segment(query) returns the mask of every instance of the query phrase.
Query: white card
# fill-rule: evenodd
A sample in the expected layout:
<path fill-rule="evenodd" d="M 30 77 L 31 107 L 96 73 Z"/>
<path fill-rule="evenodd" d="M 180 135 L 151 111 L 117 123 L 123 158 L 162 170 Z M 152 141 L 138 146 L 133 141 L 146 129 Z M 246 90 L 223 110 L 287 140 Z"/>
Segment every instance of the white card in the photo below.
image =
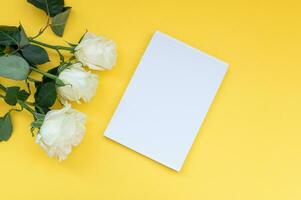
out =
<path fill-rule="evenodd" d="M 175 170 L 180 170 L 209 108 L 220 85 L 227 69 L 227 64 L 207 54 L 173 38 L 167 35 L 157 31 L 153 36 L 114 114 L 105 132 L 105 136 L 131 149 L 165 165 Z"/>

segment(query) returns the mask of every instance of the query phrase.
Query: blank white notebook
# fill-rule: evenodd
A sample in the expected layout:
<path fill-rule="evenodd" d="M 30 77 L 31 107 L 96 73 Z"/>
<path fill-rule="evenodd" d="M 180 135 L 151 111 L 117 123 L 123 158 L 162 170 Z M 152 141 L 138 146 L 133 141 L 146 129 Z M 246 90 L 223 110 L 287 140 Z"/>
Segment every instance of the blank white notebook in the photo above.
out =
<path fill-rule="evenodd" d="M 105 132 L 105 136 L 135 151 L 178 171 L 180 170 L 198 132 L 207 112 L 221 83 L 227 69 L 227 64 L 201 51 L 190 46 L 167 35 L 157 31 L 153 36 L 125 92 Z"/>

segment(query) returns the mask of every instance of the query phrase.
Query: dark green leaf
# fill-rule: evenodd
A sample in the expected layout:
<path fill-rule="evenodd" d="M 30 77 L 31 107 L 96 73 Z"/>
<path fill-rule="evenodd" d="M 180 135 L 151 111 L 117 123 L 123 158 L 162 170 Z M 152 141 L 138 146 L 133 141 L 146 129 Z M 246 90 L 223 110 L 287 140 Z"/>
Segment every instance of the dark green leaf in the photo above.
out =
<path fill-rule="evenodd" d="M 24 102 L 25 101 L 27 100 L 30 95 L 27 91 L 23 90 L 21 90 L 18 92 L 17 99 L 18 99 Z"/>
<path fill-rule="evenodd" d="M 7 113 L 5 116 L 0 118 L 0 141 L 6 141 L 11 137 L 13 129 L 12 125 L 11 116 L 10 118 L 10 113 Z"/>
<path fill-rule="evenodd" d="M 13 106 L 17 104 L 17 97 L 20 89 L 21 88 L 17 86 L 13 86 L 11 87 L 7 87 L 6 91 L 6 95 L 5 95 L 4 99 L 6 103 Z"/>
<path fill-rule="evenodd" d="M 19 45 L 20 38 L 19 29 L 18 27 L 12 26 L 0 26 L 0 45 Z"/>
<path fill-rule="evenodd" d="M 43 64 L 49 61 L 49 58 L 47 53 L 45 49 L 39 46 L 30 44 L 21 49 L 22 53 L 22 54 L 27 61 L 32 64 L 35 65 Z"/>
<path fill-rule="evenodd" d="M 59 36 L 62 37 L 64 32 L 67 21 L 70 14 L 71 8 L 72 7 L 68 7 L 64 8 L 64 11 L 56 15 L 52 18 L 51 28 L 54 33 Z"/>
<path fill-rule="evenodd" d="M 27 78 L 29 71 L 30 67 L 28 63 L 22 58 L 18 56 L 14 55 L 11 55 L 7 56 L 1 56 L 0 59 L 0 76 L 8 78 L 15 80 L 24 80 Z"/>
<path fill-rule="evenodd" d="M 5 55 L 6 46 L 4 45 L 0 45 L 0 56 Z"/>
<path fill-rule="evenodd" d="M 43 82 L 35 82 L 35 87 L 37 88 L 37 92 L 35 94 L 35 99 L 38 99 L 36 98 L 37 96 L 39 91 L 43 84 L 49 83 L 53 83 L 51 84 L 55 85 L 56 81 L 52 79 L 45 76 L 43 76 L 42 81 Z M 50 109 L 48 108 L 51 106 L 46 105 L 47 106 L 38 104 L 35 107 L 35 111 L 38 113 L 46 114 Z M 49 73 L 54 75 L 58 75 L 58 66 L 47 71 Z M 56 90 L 55 92 L 55 97 L 56 99 Z M 52 106 L 53 104 L 50 105 Z M 54 100 L 55 103 L 55 99 Z"/>
<path fill-rule="evenodd" d="M 19 27 L 11 26 L 0 26 L 0 45 L 10 45 L 10 46 L 14 45 L 17 47 L 15 48 L 20 48 L 24 46 L 29 44 L 29 41 L 24 30 L 24 29 L 21 24 Z"/>
<path fill-rule="evenodd" d="M 58 67 L 54 67 L 56 68 L 53 68 L 47 71 L 47 73 L 53 74 L 54 75 L 58 75 Z M 53 81 L 51 82 L 56 81 L 48 77 L 44 76 L 42 78 L 42 82 L 44 83 L 49 82 Z"/>
<path fill-rule="evenodd" d="M 45 11 L 47 15 L 52 17 L 63 11 L 64 7 L 64 0 L 27 0 L 27 2 L 35 6 L 36 7 L 41 9 Z"/>
<path fill-rule="evenodd" d="M 37 87 L 37 90 L 35 94 L 35 100 L 37 105 L 43 107 L 51 107 L 55 102 L 57 96 L 55 82 L 47 82 L 42 84 Z"/>
<path fill-rule="evenodd" d="M 41 81 L 36 81 L 34 82 L 35 88 L 36 88 L 40 87 L 42 83 Z"/>
<path fill-rule="evenodd" d="M 51 110 L 47 107 L 36 106 L 35 109 L 36 112 L 39 113 L 43 114 L 47 114 L 48 110 L 49 111 Z"/>

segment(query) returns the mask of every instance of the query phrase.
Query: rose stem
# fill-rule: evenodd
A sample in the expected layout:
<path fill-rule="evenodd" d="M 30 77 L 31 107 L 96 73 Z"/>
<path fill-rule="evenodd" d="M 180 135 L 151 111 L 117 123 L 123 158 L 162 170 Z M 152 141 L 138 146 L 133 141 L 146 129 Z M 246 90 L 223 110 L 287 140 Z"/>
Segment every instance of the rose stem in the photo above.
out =
<path fill-rule="evenodd" d="M 63 46 L 57 45 L 51 45 L 38 41 L 33 39 L 29 39 L 30 42 L 46 47 L 51 49 L 60 50 L 64 50 L 72 52 L 74 51 L 74 48 L 70 47 Z"/>
<path fill-rule="evenodd" d="M 46 72 L 34 67 L 30 66 L 30 69 L 43 75 L 49 78 L 56 80 L 58 77 L 52 74 Z"/>

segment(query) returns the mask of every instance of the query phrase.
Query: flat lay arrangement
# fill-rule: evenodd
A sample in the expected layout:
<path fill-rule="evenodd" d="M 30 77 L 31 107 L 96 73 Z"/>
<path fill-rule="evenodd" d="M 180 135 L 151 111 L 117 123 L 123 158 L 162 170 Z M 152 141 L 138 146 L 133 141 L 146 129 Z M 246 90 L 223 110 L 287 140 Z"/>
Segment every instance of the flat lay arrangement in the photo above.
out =
<path fill-rule="evenodd" d="M 103 37 L 87 32 L 82 37 L 76 45 L 66 41 L 66 46 L 62 46 L 44 43 L 38 39 L 49 26 L 57 36 L 62 36 L 72 7 L 65 7 L 64 0 L 45 1 L 33 0 L 28 0 L 29 3 L 45 11 L 48 16 L 47 23 L 35 36 L 27 36 L 25 29 L 21 24 L 17 27 L 4 25 L 0 26 L 0 76 L 17 82 L 23 81 L 25 89 L 18 86 L 11 86 L 7 87 L 0 83 L 1 94 L 1 98 L 12 107 L 4 116 L 0 118 L 0 141 L 5 141 L 9 140 L 13 132 L 12 113 L 25 110 L 31 113 L 34 120 L 31 124 L 31 130 L 32 136 L 36 136 L 36 143 L 40 145 L 47 153 L 51 157 L 56 157 L 60 160 L 66 159 L 72 148 L 80 143 L 85 133 L 85 127 L 86 115 L 72 108 L 70 102 L 75 101 L 79 103 L 82 101 L 86 103 L 95 95 L 98 84 L 98 76 L 87 70 L 83 67 L 86 67 L 91 70 L 108 70 L 112 68 L 116 61 L 116 48 L 114 42 Z M 57 52 L 60 64 L 47 71 L 44 71 L 38 66 L 50 62 L 46 48 Z M 27 101 L 32 93 L 30 87 L 31 83 L 35 86 L 34 101 Z M 63 108 L 59 109 L 51 109 L 58 98 Z M 31 73 L 37 73 L 42 76 L 40 80 L 33 78 Z"/>
<path fill-rule="evenodd" d="M 7 200 L 169 200 L 300 200 L 301 158 L 301 128 L 300 121 L 301 105 L 301 61 L 300 56 L 301 36 L 301 2 L 296 0 L 280 1 L 243 1 L 229 0 L 225 1 L 115 0 L 2 0 L 0 16 L 0 154 L 1 190 L 0 199 Z"/>

